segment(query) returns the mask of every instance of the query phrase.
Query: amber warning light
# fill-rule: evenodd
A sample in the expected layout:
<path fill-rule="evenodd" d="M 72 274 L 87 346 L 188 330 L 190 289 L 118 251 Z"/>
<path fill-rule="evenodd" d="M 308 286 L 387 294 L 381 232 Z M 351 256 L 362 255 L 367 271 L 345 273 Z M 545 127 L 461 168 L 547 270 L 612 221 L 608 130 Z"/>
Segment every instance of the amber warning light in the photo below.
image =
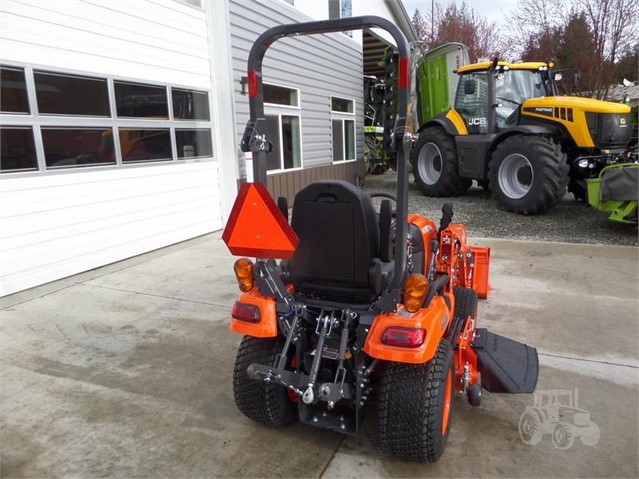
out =
<path fill-rule="evenodd" d="M 291 259 L 299 241 L 297 236 L 273 200 L 265 186 L 260 183 L 244 183 L 241 187 L 230 214 L 229 219 L 223 233 L 222 238 L 233 255 L 240 256 L 248 256 L 260 258 Z"/>

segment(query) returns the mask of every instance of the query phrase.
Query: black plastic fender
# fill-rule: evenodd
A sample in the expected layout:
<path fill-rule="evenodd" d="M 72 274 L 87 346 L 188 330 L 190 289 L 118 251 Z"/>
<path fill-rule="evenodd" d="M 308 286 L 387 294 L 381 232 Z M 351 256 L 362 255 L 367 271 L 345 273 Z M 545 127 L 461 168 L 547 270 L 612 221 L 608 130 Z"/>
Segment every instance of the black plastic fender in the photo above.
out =
<path fill-rule="evenodd" d="M 446 132 L 448 134 L 452 136 L 456 136 L 460 134 L 457 130 L 454 125 L 446 116 L 447 112 L 441 113 L 434 118 L 423 124 L 419 127 L 418 133 L 429 127 L 434 126 L 438 126 L 443 128 Z"/>

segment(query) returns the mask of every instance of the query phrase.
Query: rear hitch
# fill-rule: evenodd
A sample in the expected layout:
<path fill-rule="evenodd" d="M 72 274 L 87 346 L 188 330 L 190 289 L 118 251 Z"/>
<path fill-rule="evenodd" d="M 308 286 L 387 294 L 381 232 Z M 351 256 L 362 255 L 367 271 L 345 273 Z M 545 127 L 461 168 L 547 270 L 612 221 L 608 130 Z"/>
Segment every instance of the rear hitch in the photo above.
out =
<path fill-rule="evenodd" d="M 470 386 L 465 390 L 467 397 L 468 402 L 472 407 L 477 407 L 481 405 L 482 397 L 482 389 L 479 384 L 475 384 Z"/>

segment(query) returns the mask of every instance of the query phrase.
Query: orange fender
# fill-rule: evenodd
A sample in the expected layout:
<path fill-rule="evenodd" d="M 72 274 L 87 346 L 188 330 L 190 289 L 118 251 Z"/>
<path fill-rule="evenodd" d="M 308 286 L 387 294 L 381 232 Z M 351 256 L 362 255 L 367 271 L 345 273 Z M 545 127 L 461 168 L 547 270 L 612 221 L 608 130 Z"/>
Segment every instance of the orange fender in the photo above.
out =
<path fill-rule="evenodd" d="M 253 288 L 251 291 L 241 294 L 238 300 L 239 303 L 256 306 L 259 311 L 259 321 L 255 323 L 236 319 L 231 316 L 230 329 L 233 331 L 245 335 L 256 337 L 274 337 L 278 335 L 278 327 L 276 313 L 275 300 L 270 297 L 265 297 L 260 294 L 257 288 Z"/>
<path fill-rule="evenodd" d="M 371 357 L 387 361 L 418 364 L 425 363 L 434 357 L 438 346 L 452 318 L 443 296 L 434 296 L 428 308 L 423 308 L 412 314 L 407 312 L 401 305 L 396 313 L 386 313 L 376 317 L 369 332 L 364 345 L 363 351 Z M 422 345 L 414 348 L 392 346 L 382 343 L 382 337 L 387 328 L 393 326 L 426 330 L 426 336 Z M 447 295 L 453 301 L 452 295 Z"/>

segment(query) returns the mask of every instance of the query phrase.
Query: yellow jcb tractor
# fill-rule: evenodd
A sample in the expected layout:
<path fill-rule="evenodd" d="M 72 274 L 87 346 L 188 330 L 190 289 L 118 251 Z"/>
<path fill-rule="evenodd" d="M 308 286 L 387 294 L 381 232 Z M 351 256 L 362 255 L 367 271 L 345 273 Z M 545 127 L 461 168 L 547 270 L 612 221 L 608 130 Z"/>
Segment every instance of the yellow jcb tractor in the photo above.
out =
<path fill-rule="evenodd" d="M 425 195 L 438 197 L 464 194 L 475 179 L 479 185 L 490 189 L 500 208 L 522 214 L 538 214 L 550 210 L 566 193 L 566 187 L 579 199 L 586 198 L 585 179 L 595 177 L 607 165 L 632 160 L 629 145 L 631 134 L 630 108 L 626 105 L 580 97 L 559 96 L 550 62 L 510 63 L 496 60 L 488 62 L 466 65 L 457 69 L 459 80 L 453 108 L 420 125 L 419 134 L 411 159 L 416 183 Z"/>

